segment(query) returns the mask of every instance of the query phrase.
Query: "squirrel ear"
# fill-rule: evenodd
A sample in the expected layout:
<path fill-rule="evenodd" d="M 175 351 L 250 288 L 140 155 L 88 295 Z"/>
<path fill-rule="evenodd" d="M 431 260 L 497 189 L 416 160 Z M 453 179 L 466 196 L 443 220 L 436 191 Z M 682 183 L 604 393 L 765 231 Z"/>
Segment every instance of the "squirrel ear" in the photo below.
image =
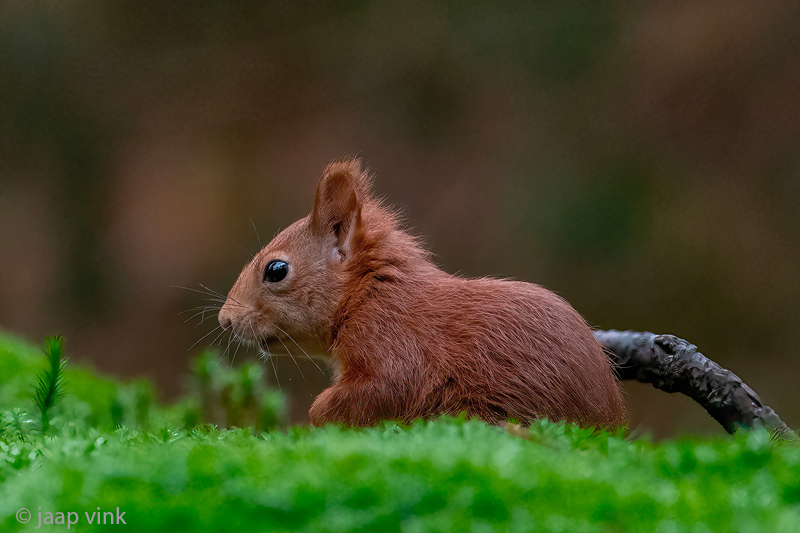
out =
<path fill-rule="evenodd" d="M 317 187 L 311 219 L 312 228 L 321 235 L 332 234 L 336 237 L 337 246 L 341 252 L 347 254 L 351 245 L 353 235 L 360 225 L 361 202 L 358 196 L 357 185 L 361 173 L 359 161 L 347 161 L 328 165 Z"/>

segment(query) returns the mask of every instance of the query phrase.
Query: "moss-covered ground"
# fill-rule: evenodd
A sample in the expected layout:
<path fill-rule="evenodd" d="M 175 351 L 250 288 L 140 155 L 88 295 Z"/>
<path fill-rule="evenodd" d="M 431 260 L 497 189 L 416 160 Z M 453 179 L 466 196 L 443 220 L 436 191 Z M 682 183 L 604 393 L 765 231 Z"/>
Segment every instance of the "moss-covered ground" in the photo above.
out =
<path fill-rule="evenodd" d="M 283 405 L 254 367 L 218 369 L 209 355 L 195 363 L 195 387 L 179 405 L 158 406 L 148 383 L 121 383 L 72 364 L 65 371 L 62 395 L 48 414 L 49 428 L 45 430 L 33 395 L 37 377 L 48 368 L 42 349 L 5 334 L 0 337 L 0 531 L 139 531 L 143 532 L 356 531 L 527 531 L 800 532 L 800 447 L 771 442 L 766 432 L 744 432 L 733 437 L 684 438 L 658 443 L 542 421 L 529 429 L 491 427 L 479 421 L 447 418 L 401 427 L 391 423 L 371 429 L 280 427 Z M 245 422 L 245 429 L 222 429 L 207 422 L 217 416 L 216 423 Z"/>

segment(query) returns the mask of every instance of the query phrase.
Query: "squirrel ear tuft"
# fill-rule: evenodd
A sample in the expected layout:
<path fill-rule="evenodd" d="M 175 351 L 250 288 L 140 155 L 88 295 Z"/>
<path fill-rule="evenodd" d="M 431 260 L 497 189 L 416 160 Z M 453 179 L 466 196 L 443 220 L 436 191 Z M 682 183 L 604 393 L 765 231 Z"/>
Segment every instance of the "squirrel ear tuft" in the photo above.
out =
<path fill-rule="evenodd" d="M 336 238 L 338 248 L 347 255 L 353 235 L 360 225 L 361 200 L 359 194 L 361 175 L 361 164 L 357 159 L 328 164 L 317 187 L 311 219 L 312 228 L 320 234 L 333 234 Z"/>

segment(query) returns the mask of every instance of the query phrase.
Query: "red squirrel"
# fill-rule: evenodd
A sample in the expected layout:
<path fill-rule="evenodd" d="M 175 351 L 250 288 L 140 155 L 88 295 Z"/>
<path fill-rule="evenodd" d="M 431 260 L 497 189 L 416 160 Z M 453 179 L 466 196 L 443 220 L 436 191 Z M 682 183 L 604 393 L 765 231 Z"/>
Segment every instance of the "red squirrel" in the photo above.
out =
<path fill-rule="evenodd" d="M 357 159 L 328 164 L 318 184 L 311 213 L 283 230 L 244 267 L 219 313 L 219 324 L 239 338 L 265 348 L 291 342 L 314 343 L 331 356 L 334 369 L 333 384 L 316 397 L 309 412 L 311 424 L 342 423 L 363 427 L 387 419 L 409 422 L 442 414 L 456 415 L 463 412 L 496 425 L 513 418 L 526 426 L 538 418 L 571 421 L 583 426 L 622 427 L 628 415 L 612 365 L 584 319 L 561 297 L 537 284 L 489 278 L 467 279 L 440 271 L 418 240 L 400 227 L 398 216 L 371 193 L 371 178 Z"/>

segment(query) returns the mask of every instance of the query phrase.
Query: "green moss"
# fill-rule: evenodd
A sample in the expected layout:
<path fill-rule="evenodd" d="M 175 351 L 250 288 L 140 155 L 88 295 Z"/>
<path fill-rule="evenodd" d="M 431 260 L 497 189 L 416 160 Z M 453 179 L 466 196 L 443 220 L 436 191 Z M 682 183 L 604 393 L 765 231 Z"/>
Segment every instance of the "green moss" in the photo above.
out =
<path fill-rule="evenodd" d="M 8 431 L 0 438 L 0 530 L 17 531 L 35 528 L 38 511 L 78 511 L 83 525 L 86 511 L 124 512 L 127 526 L 136 531 L 471 531 L 800 531 L 800 449 L 771 442 L 765 432 L 743 433 L 731 438 L 687 439 L 655 443 L 540 420 L 529 430 L 508 431 L 476 421 L 448 418 L 403 427 L 393 424 L 367 429 L 297 427 L 255 435 L 251 430 L 224 430 L 206 424 L 188 431 L 178 426 L 162 426 L 154 430 L 124 426 L 114 430 L 62 419 L 58 433 L 47 437 L 34 435 L 24 441 Z M 33 511 L 33 527 L 22 527 L 14 515 L 22 506 Z M 92 530 L 113 530 L 120 526 L 107 523 Z"/>

